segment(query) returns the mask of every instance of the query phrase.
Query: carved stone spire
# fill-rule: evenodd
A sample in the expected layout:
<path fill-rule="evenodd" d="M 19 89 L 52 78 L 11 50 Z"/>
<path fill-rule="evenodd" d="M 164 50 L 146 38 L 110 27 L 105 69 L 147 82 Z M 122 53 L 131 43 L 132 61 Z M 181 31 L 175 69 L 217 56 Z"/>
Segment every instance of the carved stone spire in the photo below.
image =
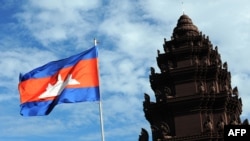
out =
<path fill-rule="evenodd" d="M 223 140 L 223 131 L 224 125 L 234 124 L 232 125 L 249 124 L 248 120 L 245 120 L 242 124 L 240 117 L 242 110 L 242 102 L 237 87 L 232 88 L 231 83 L 231 76 L 226 62 L 222 64 L 222 61 L 217 46 L 214 49 L 208 37 L 199 32 L 197 27 L 193 24 L 191 19 L 187 15 L 183 14 L 179 19 L 175 28 L 174 28 L 171 40 L 164 39 L 163 52 L 158 51 L 156 59 L 158 67 L 160 68 L 160 73 L 155 72 L 155 68 L 151 67 L 151 73 L 149 77 L 151 87 L 155 94 L 155 102 L 150 100 L 148 93 L 144 95 L 145 99 L 143 102 L 143 110 L 146 118 L 150 124 L 152 135 L 152 141 L 172 141 L 181 140 L 183 141 L 198 140 L 208 141 L 213 140 Z M 148 137 L 147 133 L 143 130 L 138 141 L 147 141 Z"/>
<path fill-rule="evenodd" d="M 192 22 L 192 21 L 187 15 L 183 14 L 179 19 L 177 25 L 174 29 L 173 36 L 175 38 L 179 38 L 183 36 L 195 36 L 199 35 L 199 33 L 198 29 Z"/>

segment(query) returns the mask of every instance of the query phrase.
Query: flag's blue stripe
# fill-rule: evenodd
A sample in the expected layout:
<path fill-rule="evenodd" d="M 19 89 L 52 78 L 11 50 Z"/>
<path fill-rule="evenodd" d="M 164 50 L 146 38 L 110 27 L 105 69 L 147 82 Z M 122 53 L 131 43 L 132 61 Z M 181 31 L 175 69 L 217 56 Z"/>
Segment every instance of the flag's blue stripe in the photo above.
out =
<path fill-rule="evenodd" d="M 78 102 L 93 101 L 99 101 L 100 99 L 100 97 L 99 86 L 95 87 L 83 88 L 70 88 L 64 89 L 60 96 L 58 98 L 57 104 L 64 103 L 74 103 Z"/>
<path fill-rule="evenodd" d="M 99 101 L 100 99 L 99 91 L 99 87 L 93 87 L 89 88 L 75 88 L 65 89 L 60 96 L 59 96 L 54 100 L 45 101 L 29 102 L 21 104 L 21 109 L 20 114 L 24 116 L 40 116 L 47 115 L 52 111 L 55 106 L 56 105 L 62 103 L 72 103 L 90 101 Z"/>
<path fill-rule="evenodd" d="M 90 49 L 83 52 L 79 54 L 77 54 L 68 58 L 63 59 L 56 61 L 50 62 L 29 72 L 25 74 L 20 76 L 20 81 L 24 81 L 31 78 L 42 78 L 51 76 L 58 72 L 61 69 L 75 65 L 75 64 L 81 60 L 96 58 L 98 57 L 98 55 L 96 47 L 95 47 L 90 48 Z"/>
<path fill-rule="evenodd" d="M 29 102 L 22 104 L 21 103 L 21 107 L 20 114 L 23 116 L 40 116 L 47 115 L 51 112 L 55 105 L 54 103 L 53 105 L 53 100 L 48 100 L 50 101 L 33 102 Z"/>

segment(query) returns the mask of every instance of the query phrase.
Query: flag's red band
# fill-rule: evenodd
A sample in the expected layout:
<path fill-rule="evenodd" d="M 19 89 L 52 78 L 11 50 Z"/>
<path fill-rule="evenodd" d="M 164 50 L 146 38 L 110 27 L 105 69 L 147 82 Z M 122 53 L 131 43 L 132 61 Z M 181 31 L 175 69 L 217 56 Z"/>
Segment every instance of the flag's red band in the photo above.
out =
<path fill-rule="evenodd" d="M 77 80 L 80 84 L 70 85 L 68 85 L 64 88 L 81 88 L 94 87 L 99 86 L 99 82 L 98 77 L 99 73 L 98 72 L 98 68 L 97 63 L 98 65 L 98 59 L 96 58 L 91 58 L 93 59 L 82 60 L 73 66 L 72 66 L 59 70 L 58 73 L 50 77 L 35 79 L 29 79 L 21 82 L 18 87 L 19 87 L 20 95 L 21 99 L 21 103 L 36 101 L 41 101 L 41 98 L 37 98 L 44 92 L 45 92 L 48 85 L 49 84 L 53 86 L 58 80 L 58 78 L 59 74 L 64 82 L 70 73 L 71 74 L 73 79 Z M 56 97 L 48 97 L 50 98 L 46 98 L 46 100 L 51 100 L 55 98 Z"/>

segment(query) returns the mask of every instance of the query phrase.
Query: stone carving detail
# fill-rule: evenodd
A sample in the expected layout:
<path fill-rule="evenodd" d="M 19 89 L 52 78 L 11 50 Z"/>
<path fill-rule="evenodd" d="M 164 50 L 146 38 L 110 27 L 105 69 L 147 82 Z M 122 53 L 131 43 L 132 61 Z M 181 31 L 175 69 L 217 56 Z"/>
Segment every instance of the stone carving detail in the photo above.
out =
<path fill-rule="evenodd" d="M 231 94 L 232 93 L 232 89 L 225 83 L 224 82 L 223 91 L 224 91 L 228 94 Z"/>
<path fill-rule="evenodd" d="M 160 90 L 155 90 L 155 95 L 157 103 L 158 102 L 163 102 L 165 98 L 164 97 L 164 96 Z"/>
<path fill-rule="evenodd" d="M 168 87 L 164 87 L 164 92 L 166 96 L 171 96 L 172 94 L 171 89 Z"/>
<path fill-rule="evenodd" d="M 206 132 L 207 131 L 213 131 L 213 123 L 210 116 L 208 115 L 206 118 L 206 119 L 203 125 Z"/>
<path fill-rule="evenodd" d="M 208 58 L 206 57 L 203 58 L 203 63 L 204 67 L 206 67 L 210 65 L 210 62 Z"/>
<path fill-rule="evenodd" d="M 227 70 L 228 68 L 227 62 L 224 62 L 223 64 L 223 68 Z"/>
<path fill-rule="evenodd" d="M 231 116 L 230 124 L 233 125 L 238 125 L 238 121 L 235 115 L 231 115 L 230 118 Z"/>
<path fill-rule="evenodd" d="M 151 75 L 154 75 L 155 73 L 155 69 L 152 67 L 150 67 L 151 73 Z"/>
<path fill-rule="evenodd" d="M 193 59 L 194 65 L 197 66 L 199 65 L 199 60 L 197 56 L 196 55 Z"/>
<path fill-rule="evenodd" d="M 165 64 L 161 64 L 160 66 L 161 72 L 167 72 L 168 68 Z"/>
<path fill-rule="evenodd" d="M 167 44 L 167 41 L 165 37 L 164 40 L 164 44 L 163 45 L 165 53 L 166 52 L 170 52 L 171 54 L 173 49 L 171 48 L 175 47 L 171 44 Z"/>
<path fill-rule="evenodd" d="M 218 48 L 219 47 L 215 46 L 215 50 L 218 55 Z"/>
<path fill-rule="evenodd" d="M 237 96 L 237 98 L 239 94 L 238 93 L 238 88 L 236 87 L 234 87 L 232 91 L 234 92 L 232 92 L 234 96 Z"/>
<path fill-rule="evenodd" d="M 150 96 L 148 94 L 144 93 L 144 99 L 145 99 L 143 103 L 143 108 L 144 112 L 148 111 L 148 107 L 150 104 Z"/>
<path fill-rule="evenodd" d="M 224 127 L 225 123 L 223 116 L 221 116 L 220 119 L 217 124 L 218 131 L 224 131 Z"/>
<path fill-rule="evenodd" d="M 141 135 L 139 135 L 139 141 L 148 141 L 149 140 L 149 136 L 147 130 L 146 131 L 143 127 L 141 130 Z"/>
<path fill-rule="evenodd" d="M 242 124 L 245 125 L 249 125 L 249 123 L 248 119 L 245 119 Z"/>
<path fill-rule="evenodd" d="M 206 93 L 205 92 L 205 87 L 204 82 L 201 81 L 199 85 L 199 92 L 202 94 Z"/>
<path fill-rule="evenodd" d="M 210 91 L 209 89 L 210 93 L 211 94 L 215 94 L 216 92 L 216 86 L 214 80 L 210 85 Z"/>
<path fill-rule="evenodd" d="M 144 93 L 144 97 L 145 101 L 143 102 L 147 103 L 150 103 L 150 96 L 146 93 Z"/>
<path fill-rule="evenodd" d="M 139 135 L 139 141 L 148 141 L 148 136 L 149 138 L 148 134 L 147 129 L 146 131 L 143 127 L 141 130 L 141 135 Z"/>
<path fill-rule="evenodd" d="M 153 140 L 157 141 L 161 141 L 161 139 L 164 139 L 172 137 L 170 135 L 170 129 L 167 123 L 165 122 L 161 122 L 161 124 L 157 125 L 159 126 L 153 125 L 152 124 L 151 128 L 153 135 Z"/>
<path fill-rule="evenodd" d="M 167 123 L 166 122 L 162 122 L 160 128 L 161 128 L 163 137 L 167 138 L 168 137 L 170 133 L 170 129 Z"/>
<path fill-rule="evenodd" d="M 160 139 L 161 135 L 161 131 L 157 126 L 153 125 L 152 124 L 151 128 L 153 135 L 153 141 L 156 141 L 154 140 L 158 141 Z"/>

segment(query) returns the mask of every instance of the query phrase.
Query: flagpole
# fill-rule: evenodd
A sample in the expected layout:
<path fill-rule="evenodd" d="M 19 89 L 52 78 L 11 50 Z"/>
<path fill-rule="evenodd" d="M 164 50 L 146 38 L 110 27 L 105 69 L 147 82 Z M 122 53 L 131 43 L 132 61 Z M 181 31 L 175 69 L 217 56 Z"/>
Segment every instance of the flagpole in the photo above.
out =
<path fill-rule="evenodd" d="M 101 90 L 100 92 L 100 96 L 99 107 L 100 119 L 101 131 L 101 135 L 102 141 L 105 141 L 104 134 L 104 127 L 103 120 L 102 107 L 102 103 Z M 94 46 L 97 46 L 97 42 L 98 43 L 96 39 L 94 37 Z M 100 79 L 100 77 L 98 78 Z M 98 81 L 100 82 L 100 80 Z"/>
<path fill-rule="evenodd" d="M 99 109 L 100 113 L 100 117 L 101 129 L 102 141 L 105 141 L 104 134 L 104 129 L 103 122 L 102 109 L 102 103 L 101 98 L 100 96 Z"/>

